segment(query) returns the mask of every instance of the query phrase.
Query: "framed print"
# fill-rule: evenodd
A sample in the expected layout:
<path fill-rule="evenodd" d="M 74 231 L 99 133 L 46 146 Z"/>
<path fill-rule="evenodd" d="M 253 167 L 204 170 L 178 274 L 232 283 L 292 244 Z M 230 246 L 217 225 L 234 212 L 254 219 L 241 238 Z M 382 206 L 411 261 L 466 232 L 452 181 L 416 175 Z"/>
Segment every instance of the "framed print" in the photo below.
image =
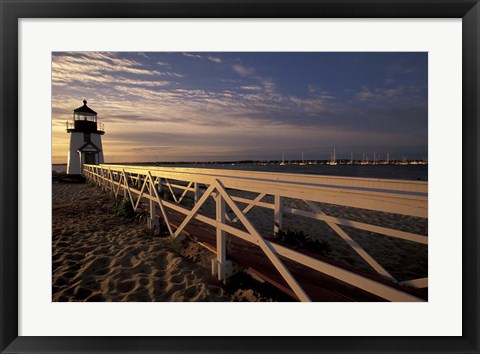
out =
<path fill-rule="evenodd" d="M 304 3 L 223 1 L 153 2 L 112 1 L 97 4 L 71 1 L 2 2 L 1 189 L 1 353 L 46 352 L 348 352 L 478 352 L 478 189 L 479 5 L 477 1 L 424 1 L 332 2 L 318 0 Z"/>

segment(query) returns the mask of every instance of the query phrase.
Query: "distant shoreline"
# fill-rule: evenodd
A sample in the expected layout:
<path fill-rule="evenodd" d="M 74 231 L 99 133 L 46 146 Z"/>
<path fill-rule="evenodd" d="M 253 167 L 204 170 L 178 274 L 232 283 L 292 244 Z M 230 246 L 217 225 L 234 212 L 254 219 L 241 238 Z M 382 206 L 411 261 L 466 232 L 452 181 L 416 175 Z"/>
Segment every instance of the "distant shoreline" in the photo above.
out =
<path fill-rule="evenodd" d="M 428 181 L 428 164 L 395 164 L 377 163 L 375 164 L 343 163 L 338 159 L 336 165 L 327 164 L 326 160 L 298 162 L 292 161 L 287 161 L 283 164 L 278 161 L 271 161 L 267 162 L 244 160 L 243 161 L 203 162 L 141 162 L 109 163 L 113 165 L 130 165 L 141 166 L 181 168 L 198 168 L 251 171 L 277 173 L 291 173 L 317 175 L 337 176 L 365 178 L 394 179 L 405 180 Z M 59 173 L 65 172 L 67 168 L 67 164 L 52 164 L 52 171 Z"/>
<path fill-rule="evenodd" d="M 153 166 L 158 165 L 202 165 L 209 164 L 207 165 L 226 164 L 260 164 L 264 163 L 271 164 L 278 164 L 282 163 L 282 160 L 227 160 L 223 161 L 194 161 L 196 162 L 188 161 L 159 161 L 155 162 L 151 161 L 143 162 L 105 162 L 105 164 L 118 165 L 149 165 Z M 421 159 L 416 159 L 401 161 L 403 160 L 394 160 L 387 162 L 383 160 L 378 161 L 375 163 L 370 162 L 368 163 L 364 163 L 360 160 L 354 160 L 350 164 L 350 160 L 346 159 L 340 159 L 336 161 L 339 164 L 370 165 L 406 165 L 414 163 L 428 165 L 428 161 L 424 161 Z M 298 164 L 302 163 L 309 164 L 328 164 L 331 160 L 289 160 L 284 162 L 287 164 Z M 52 163 L 53 166 L 67 165 L 67 162 L 63 163 Z"/>

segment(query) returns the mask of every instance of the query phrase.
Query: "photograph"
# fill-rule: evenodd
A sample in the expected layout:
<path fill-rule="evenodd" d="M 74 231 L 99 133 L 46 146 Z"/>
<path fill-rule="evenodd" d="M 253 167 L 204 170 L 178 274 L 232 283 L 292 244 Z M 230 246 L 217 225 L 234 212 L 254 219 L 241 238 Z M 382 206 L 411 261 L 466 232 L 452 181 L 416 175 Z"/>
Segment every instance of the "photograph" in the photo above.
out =
<path fill-rule="evenodd" d="M 153 52 L 53 51 L 51 56 L 52 210 L 51 261 L 51 302 L 428 302 L 428 131 L 429 52 Z"/>
<path fill-rule="evenodd" d="M 21 353 L 352 353 L 479 353 L 478 326 L 479 235 L 480 69 L 480 0 L 378 0 L 241 1 L 237 0 L 137 1 L 133 0 L 90 2 L 83 0 L 0 1 L 2 32 L 0 51 L 1 214 L 0 219 L 0 354 Z"/>

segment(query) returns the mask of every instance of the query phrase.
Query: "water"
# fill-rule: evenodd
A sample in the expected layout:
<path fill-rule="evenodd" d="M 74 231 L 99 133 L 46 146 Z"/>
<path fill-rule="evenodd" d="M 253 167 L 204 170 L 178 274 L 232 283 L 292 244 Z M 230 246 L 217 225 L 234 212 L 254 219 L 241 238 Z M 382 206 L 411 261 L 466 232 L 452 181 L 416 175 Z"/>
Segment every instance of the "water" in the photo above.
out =
<path fill-rule="evenodd" d="M 163 164 L 158 166 L 171 167 L 182 167 L 203 168 L 258 171 L 271 172 L 295 173 L 321 175 L 330 175 L 353 177 L 410 180 L 415 180 L 428 181 L 428 165 L 340 165 L 332 166 L 323 164 L 313 165 L 301 165 L 289 164 L 282 166 L 275 164 L 266 164 L 266 165 L 251 163 L 233 164 L 202 164 Z M 52 165 L 52 170 L 58 172 L 66 171 L 67 164 L 60 165 Z M 153 163 L 149 165 L 157 165 Z"/>
<path fill-rule="evenodd" d="M 52 164 L 52 171 L 59 172 L 66 172 L 67 168 L 67 164 Z"/>
<path fill-rule="evenodd" d="M 167 165 L 160 165 L 167 167 L 186 167 L 209 168 L 236 170 L 243 170 L 273 172 L 296 173 L 304 174 L 325 175 L 330 175 L 353 177 L 410 180 L 415 180 L 428 181 L 428 165 L 340 165 L 332 166 L 324 164 L 312 165 L 301 165 L 289 164 L 282 166 L 275 164 L 268 164 L 264 165 L 251 163 L 244 164 L 197 164 Z"/>

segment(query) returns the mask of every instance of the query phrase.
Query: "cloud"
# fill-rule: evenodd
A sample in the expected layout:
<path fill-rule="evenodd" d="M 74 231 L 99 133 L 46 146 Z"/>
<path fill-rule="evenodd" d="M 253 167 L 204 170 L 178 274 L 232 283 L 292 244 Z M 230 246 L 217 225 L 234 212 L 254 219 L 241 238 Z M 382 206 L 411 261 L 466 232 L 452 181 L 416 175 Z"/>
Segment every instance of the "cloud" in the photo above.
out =
<path fill-rule="evenodd" d="M 142 63 L 124 58 L 118 58 L 115 53 L 82 52 L 81 54 L 75 53 L 67 53 L 67 55 L 61 55 L 53 58 L 52 66 L 59 68 L 67 66 L 70 71 L 77 69 L 78 70 L 90 69 L 92 73 L 98 73 L 102 71 L 111 72 L 121 72 L 142 75 L 152 75 L 161 74 L 155 70 L 144 69 Z"/>
<path fill-rule="evenodd" d="M 232 66 L 233 70 L 241 76 L 243 77 L 247 77 L 253 75 L 255 71 L 254 70 L 253 68 L 247 67 L 243 65 L 237 64 L 236 64 Z"/>
<path fill-rule="evenodd" d="M 208 56 L 207 59 L 213 62 L 218 63 L 222 63 L 222 60 L 220 58 L 211 56 Z"/>
<path fill-rule="evenodd" d="M 52 57 L 52 82 L 53 86 L 65 86 L 73 84 L 100 84 L 109 85 L 119 83 L 123 83 L 129 85 L 134 85 L 155 87 L 168 85 L 169 81 L 156 79 L 144 79 L 144 77 L 165 76 L 176 78 L 184 77 L 181 74 L 170 71 L 163 72 L 147 68 L 141 63 L 137 61 L 118 57 L 113 53 L 86 52 L 78 53 L 65 52 L 67 53 L 54 53 Z"/>
<path fill-rule="evenodd" d="M 373 99 L 377 99 L 381 98 L 381 95 L 380 95 L 373 90 L 369 89 L 366 87 L 362 87 L 362 90 L 356 94 L 356 98 L 357 98 L 362 101 L 370 100 Z"/>
<path fill-rule="evenodd" d="M 385 102 L 392 101 L 399 101 L 408 100 L 411 102 L 420 100 L 424 102 L 424 96 L 420 94 L 426 89 L 426 88 L 421 85 L 411 85 L 405 86 L 404 85 L 395 87 L 369 88 L 367 86 L 363 86 L 360 91 L 355 94 L 355 98 L 361 101 L 374 101 L 378 102 L 381 101 Z"/>
<path fill-rule="evenodd" d="M 199 59 L 203 60 L 207 60 L 216 63 L 222 63 L 222 59 L 218 57 L 210 56 L 204 56 L 196 54 L 186 53 L 182 53 L 183 55 L 187 57 Z"/>
<path fill-rule="evenodd" d="M 108 85 L 121 83 L 125 85 L 132 85 L 154 87 L 160 87 L 169 85 L 171 83 L 169 81 L 161 80 L 147 80 L 131 79 L 120 76 L 104 75 L 104 76 L 84 74 L 72 74 L 61 72 L 56 72 L 52 76 L 52 82 L 54 86 L 64 86 L 69 85 L 75 82 L 83 84 L 99 84 Z"/>
<path fill-rule="evenodd" d="M 185 77 L 183 76 L 185 75 L 174 72 L 163 72 L 161 73 L 160 74 L 160 75 L 164 75 L 172 77 L 180 78 Z"/>
<path fill-rule="evenodd" d="M 163 71 L 158 74 L 172 77 L 180 78 L 184 77 L 184 75 L 176 72 L 170 71 Z M 171 64 L 170 64 L 166 62 L 159 61 L 155 63 L 157 64 L 157 65 L 168 68 L 171 68 Z"/>
<path fill-rule="evenodd" d="M 295 104 L 295 109 L 298 113 L 302 113 L 308 116 L 317 116 L 321 114 L 321 113 L 325 111 L 325 101 L 320 98 L 300 98 L 292 96 L 288 98 Z"/>
<path fill-rule="evenodd" d="M 203 57 L 202 56 L 188 53 L 182 53 L 183 55 L 187 57 L 196 58 L 203 59 Z"/>
<path fill-rule="evenodd" d="M 262 89 L 260 86 L 254 85 L 247 85 L 239 87 L 244 90 L 251 91 L 258 91 Z"/>
<path fill-rule="evenodd" d="M 273 80 L 269 79 L 262 79 L 262 83 L 264 88 L 267 93 L 273 93 L 276 88 L 275 84 L 274 84 Z"/>
<path fill-rule="evenodd" d="M 112 60 L 112 58 L 106 58 L 94 57 L 90 54 L 88 55 L 68 55 L 54 56 L 52 60 L 52 79 L 54 83 L 57 82 L 68 81 L 68 79 L 73 79 L 77 76 L 81 79 L 87 78 L 93 76 L 107 75 L 116 72 L 128 73 L 132 74 L 153 75 L 158 74 L 158 72 L 144 69 L 136 67 L 136 63 L 126 60 Z"/>

